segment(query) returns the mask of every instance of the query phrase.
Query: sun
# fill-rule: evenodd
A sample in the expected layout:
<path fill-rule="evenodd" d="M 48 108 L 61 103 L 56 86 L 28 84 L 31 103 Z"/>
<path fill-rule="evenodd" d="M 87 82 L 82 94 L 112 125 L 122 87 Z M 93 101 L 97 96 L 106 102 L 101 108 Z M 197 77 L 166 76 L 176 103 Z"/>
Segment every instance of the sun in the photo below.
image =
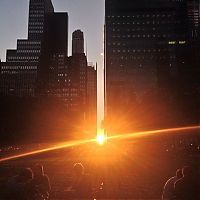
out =
<path fill-rule="evenodd" d="M 102 146 L 102 144 L 103 146 L 106 141 L 106 137 L 103 129 L 102 129 L 98 131 L 97 138 L 96 139 L 98 144 Z"/>
<path fill-rule="evenodd" d="M 105 140 L 105 137 L 102 133 L 101 135 L 97 135 L 97 143 L 102 146 L 104 144 Z"/>

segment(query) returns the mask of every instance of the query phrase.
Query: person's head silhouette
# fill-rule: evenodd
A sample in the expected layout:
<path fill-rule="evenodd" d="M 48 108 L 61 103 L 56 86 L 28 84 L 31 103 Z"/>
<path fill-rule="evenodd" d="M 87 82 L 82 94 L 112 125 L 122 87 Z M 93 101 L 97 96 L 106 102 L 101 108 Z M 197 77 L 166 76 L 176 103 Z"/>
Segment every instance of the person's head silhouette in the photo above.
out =
<path fill-rule="evenodd" d="M 23 182 L 26 181 L 27 181 L 33 178 L 33 171 L 29 168 L 23 168 L 25 169 L 21 169 L 19 173 L 19 180 Z"/>
<path fill-rule="evenodd" d="M 179 179 L 183 177 L 183 174 L 181 169 L 177 169 L 176 173 L 176 177 Z"/>
<path fill-rule="evenodd" d="M 84 173 L 84 166 L 80 163 L 76 163 L 75 165 L 74 163 L 73 169 L 76 175 L 79 176 L 83 175 Z"/>

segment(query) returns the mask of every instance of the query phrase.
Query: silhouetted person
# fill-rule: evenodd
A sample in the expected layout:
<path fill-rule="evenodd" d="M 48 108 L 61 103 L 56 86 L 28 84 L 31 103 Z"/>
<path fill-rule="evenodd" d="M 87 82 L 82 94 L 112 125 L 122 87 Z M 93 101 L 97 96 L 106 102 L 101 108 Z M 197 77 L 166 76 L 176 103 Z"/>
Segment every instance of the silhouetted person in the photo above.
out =
<path fill-rule="evenodd" d="M 179 169 L 176 171 L 176 175 L 173 177 L 172 177 L 168 180 L 167 181 L 165 184 L 163 189 L 162 200 L 169 200 L 174 199 L 174 185 L 176 181 L 183 177 L 182 171 L 183 170 Z"/>
<path fill-rule="evenodd" d="M 34 195 L 36 199 L 42 198 L 44 199 L 48 199 L 49 197 L 50 189 L 51 189 L 50 185 L 49 178 L 45 173 L 44 175 L 44 170 L 42 165 L 36 165 L 34 168 L 34 177 L 32 181 L 32 186 L 34 189 Z"/>
<path fill-rule="evenodd" d="M 31 182 L 33 179 L 33 173 L 31 169 L 30 168 L 26 168 L 20 170 L 19 174 L 9 179 L 7 183 L 7 199 L 18 200 L 28 200 L 32 199 L 32 191 Z"/>
<path fill-rule="evenodd" d="M 179 200 L 198 200 L 200 196 L 199 195 L 197 174 L 194 169 L 188 166 L 187 166 L 183 168 L 182 173 L 183 173 L 183 177 L 175 182 L 175 191 L 176 199 Z"/>
<path fill-rule="evenodd" d="M 73 182 L 70 188 L 71 195 L 73 198 L 82 199 L 87 199 L 91 197 L 92 195 L 92 190 L 91 181 L 89 175 L 85 174 L 83 165 L 80 163 L 76 163 L 73 168 L 74 173 L 75 177 Z"/>

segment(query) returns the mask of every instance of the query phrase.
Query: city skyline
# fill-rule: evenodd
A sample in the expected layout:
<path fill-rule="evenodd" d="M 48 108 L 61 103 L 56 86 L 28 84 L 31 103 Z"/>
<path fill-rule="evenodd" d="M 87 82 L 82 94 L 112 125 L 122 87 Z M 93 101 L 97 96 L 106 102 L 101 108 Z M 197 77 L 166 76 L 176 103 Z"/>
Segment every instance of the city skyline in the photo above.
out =
<path fill-rule="evenodd" d="M 85 49 L 87 45 L 87 49 L 88 61 L 90 62 L 102 64 L 102 57 L 101 53 L 103 53 L 103 36 L 104 14 L 104 0 L 96 1 L 86 0 L 85 4 L 81 0 L 76 0 L 72 2 L 71 0 L 66 1 L 62 0 L 51 0 L 54 6 L 55 12 L 68 12 L 69 18 L 69 35 L 68 39 L 69 43 L 68 45 L 69 49 L 69 55 L 71 55 L 71 48 L 72 32 L 80 28 L 84 32 L 85 42 Z M 14 2 L 11 0 L 2 0 L 0 3 L 0 11 L 1 15 L 0 19 L 1 33 L 0 44 L 1 42 L 0 53 L 0 59 L 5 62 L 6 54 L 6 49 L 11 49 L 16 48 L 17 43 L 16 39 L 22 39 L 27 37 L 28 19 L 28 10 L 29 0 L 20 0 L 20 6 L 18 3 L 19 0 Z M 86 16 L 87 11 L 92 13 L 94 17 Z"/>
<path fill-rule="evenodd" d="M 94 65 L 97 61 L 99 67 L 98 80 L 99 90 L 98 88 L 99 99 L 98 110 L 100 110 L 99 118 L 102 119 L 103 115 L 103 59 L 102 55 L 103 49 L 103 39 L 104 9 L 104 1 L 92 1 L 88 0 L 83 2 L 79 0 L 74 1 L 52 0 L 54 6 L 55 12 L 68 12 L 69 18 L 68 50 L 68 55 L 71 55 L 72 37 L 72 32 L 80 28 L 84 32 L 85 44 L 85 51 L 87 54 L 88 62 L 93 62 Z M 1 31 L 1 36 L 0 41 L 1 45 L 0 52 L 0 59 L 5 62 L 6 50 L 9 49 L 15 49 L 17 45 L 17 39 L 22 39 L 27 38 L 28 18 L 28 8 L 29 0 L 21 0 L 19 5 L 17 1 L 13 2 L 10 0 L 6 1 L 4 0 L 0 2 L 0 11 L 1 15 L 0 20 L 0 26 L 4 27 Z M 92 13 L 95 17 L 90 17 Z M 80 21 L 80 18 L 84 20 Z M 90 13 L 90 15 L 87 14 Z"/>

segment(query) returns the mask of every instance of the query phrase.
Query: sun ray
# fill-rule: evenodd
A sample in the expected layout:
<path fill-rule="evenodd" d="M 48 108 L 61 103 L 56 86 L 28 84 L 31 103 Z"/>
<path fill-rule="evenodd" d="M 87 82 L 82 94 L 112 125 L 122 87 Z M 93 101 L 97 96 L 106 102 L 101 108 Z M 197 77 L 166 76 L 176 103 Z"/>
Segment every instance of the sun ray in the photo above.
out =
<path fill-rule="evenodd" d="M 57 150 L 64 149 L 71 147 L 83 145 L 91 143 L 97 142 L 101 145 L 108 140 L 107 141 L 121 139 L 119 140 L 126 139 L 136 139 L 143 138 L 148 136 L 152 136 L 156 134 L 161 134 L 178 133 L 186 131 L 193 131 L 200 130 L 200 126 L 187 126 L 189 127 L 170 128 L 166 129 L 154 130 L 148 131 L 144 131 L 132 133 L 124 134 L 120 134 L 107 137 L 104 132 L 99 132 L 97 136 L 97 138 L 93 139 L 83 140 L 79 140 L 71 141 L 64 143 L 62 143 L 55 145 L 54 146 L 41 149 L 28 152 L 11 156 L 3 158 L 0 159 L 0 162 L 4 162 L 12 160 L 21 158 L 35 155 Z"/>
<path fill-rule="evenodd" d="M 52 147 L 50 147 L 42 149 L 32 151 L 16 155 L 7 157 L 6 158 L 2 158 L 1 157 L 0 162 L 3 162 L 15 159 L 31 156 L 38 154 L 44 153 L 57 150 L 63 149 L 75 146 L 79 146 L 85 144 L 90 143 L 95 141 L 95 139 L 91 139 L 87 140 L 80 140 L 72 141 L 60 144 L 55 145 Z"/>

